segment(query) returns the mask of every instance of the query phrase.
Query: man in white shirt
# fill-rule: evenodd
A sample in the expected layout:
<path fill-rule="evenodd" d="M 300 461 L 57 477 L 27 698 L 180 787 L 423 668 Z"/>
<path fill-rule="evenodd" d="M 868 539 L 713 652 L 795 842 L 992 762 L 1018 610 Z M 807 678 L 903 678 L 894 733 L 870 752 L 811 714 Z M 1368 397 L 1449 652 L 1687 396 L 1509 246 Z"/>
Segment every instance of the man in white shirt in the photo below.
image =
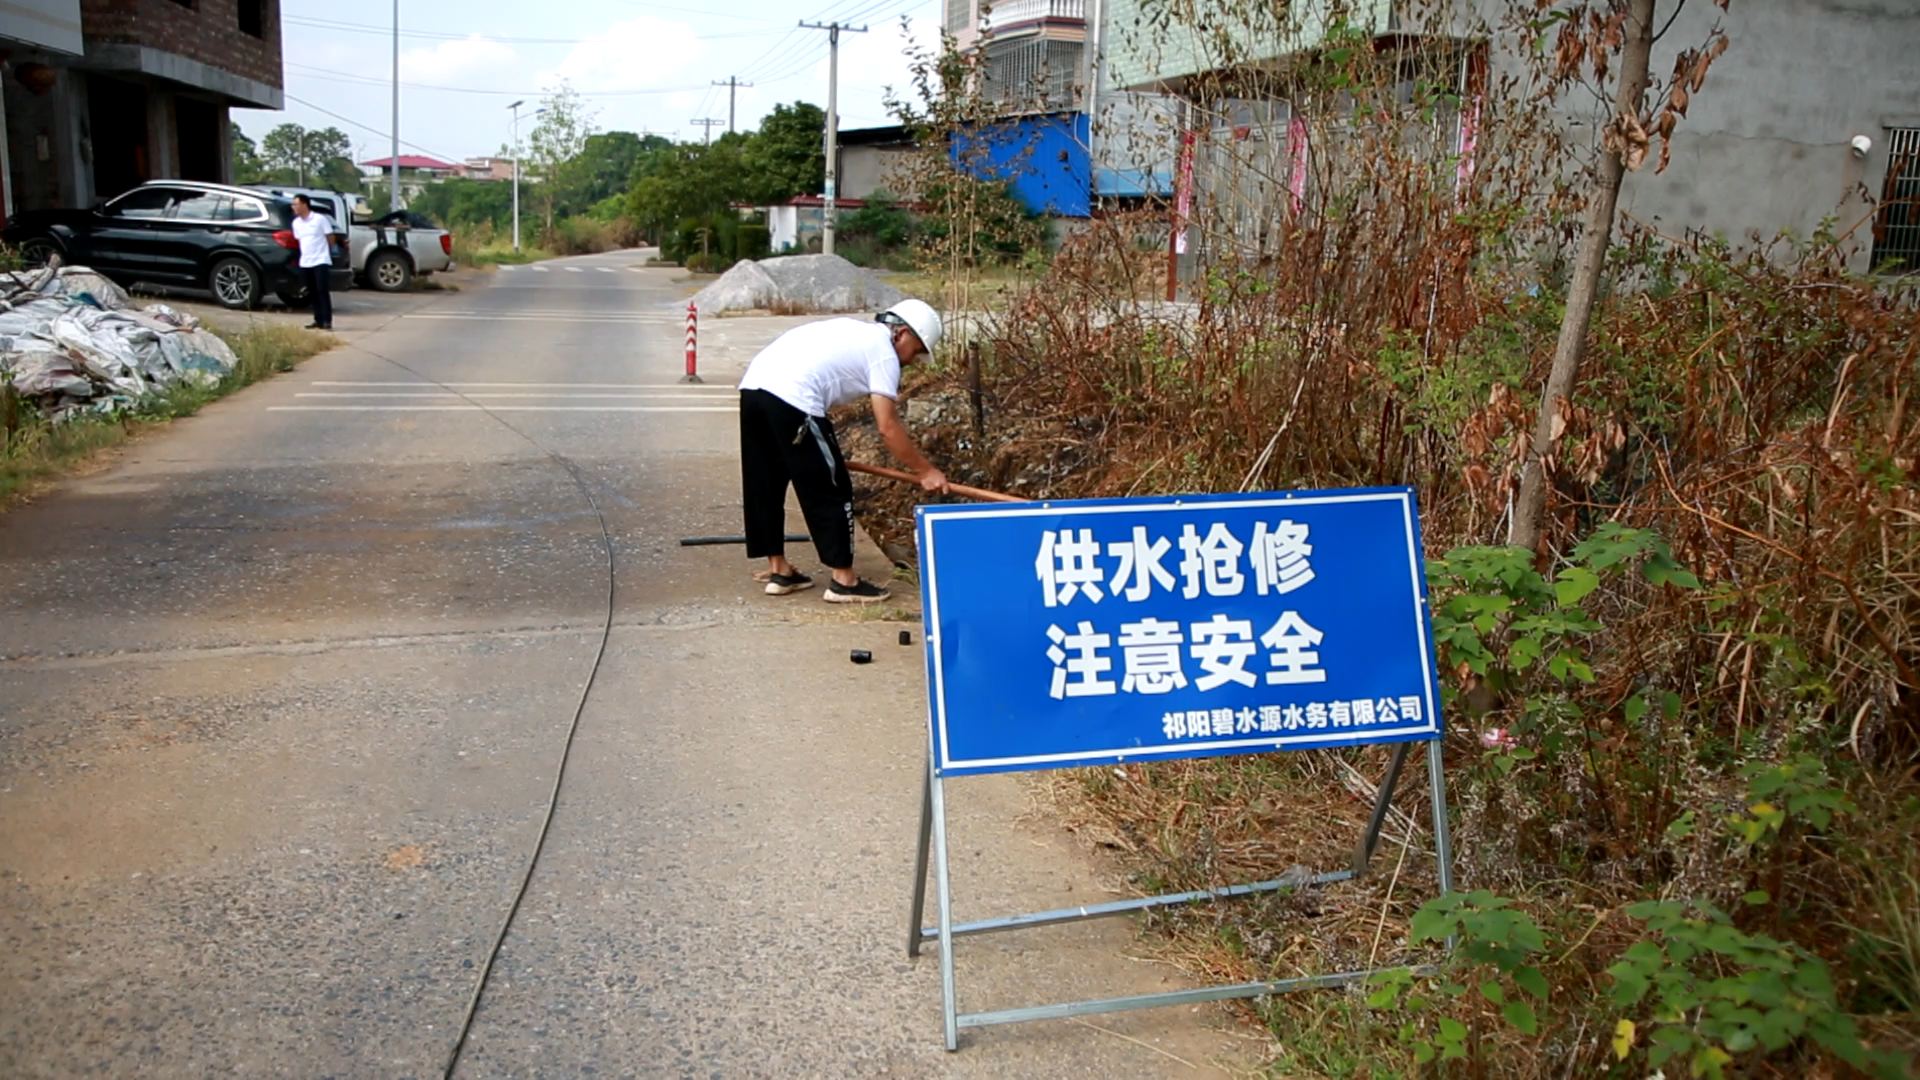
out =
<path fill-rule="evenodd" d="M 299 247 L 298 264 L 312 304 L 313 321 L 306 325 L 310 329 L 331 330 L 332 314 L 330 291 L 331 258 L 330 243 L 332 224 L 324 214 L 313 211 L 306 196 L 297 194 L 291 199 L 295 218 L 291 227 Z"/>
<path fill-rule="evenodd" d="M 814 584 L 784 556 L 785 498 L 790 483 L 796 492 L 814 544 L 831 577 L 823 598 L 834 603 L 872 603 L 887 599 L 889 590 L 862 580 L 852 571 L 854 530 L 851 480 L 827 410 L 869 396 L 877 427 L 890 452 L 917 475 L 927 493 L 946 493 L 949 482 L 917 449 L 901 422 L 896 403 L 902 366 L 929 355 L 941 336 L 941 318 L 926 302 L 909 299 L 880 314 L 873 323 L 847 317 L 802 325 L 786 332 L 756 355 L 739 385 L 743 498 L 748 557 L 768 559 L 768 595 L 787 595 Z"/>

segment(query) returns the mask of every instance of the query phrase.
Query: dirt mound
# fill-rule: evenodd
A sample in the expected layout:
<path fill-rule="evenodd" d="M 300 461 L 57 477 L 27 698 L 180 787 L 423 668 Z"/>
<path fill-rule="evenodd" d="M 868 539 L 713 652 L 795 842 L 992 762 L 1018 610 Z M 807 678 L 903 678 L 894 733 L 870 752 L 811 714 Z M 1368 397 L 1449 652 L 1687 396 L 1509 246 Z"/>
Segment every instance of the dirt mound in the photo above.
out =
<path fill-rule="evenodd" d="M 839 256 L 821 254 L 779 257 L 739 263 L 694 296 L 693 302 L 701 313 L 749 310 L 765 310 L 788 314 L 816 314 L 883 310 L 903 299 L 905 294 Z"/>

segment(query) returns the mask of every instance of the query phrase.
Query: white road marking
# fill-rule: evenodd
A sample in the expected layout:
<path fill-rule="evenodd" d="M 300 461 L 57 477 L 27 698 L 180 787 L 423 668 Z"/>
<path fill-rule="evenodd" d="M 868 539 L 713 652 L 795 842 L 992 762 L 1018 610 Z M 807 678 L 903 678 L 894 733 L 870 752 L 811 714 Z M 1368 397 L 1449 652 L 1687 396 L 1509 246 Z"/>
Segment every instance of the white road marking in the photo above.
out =
<path fill-rule="evenodd" d="M 603 266 L 595 268 L 600 271 L 598 272 L 613 273 L 617 272 L 616 268 L 610 267 Z"/>
<path fill-rule="evenodd" d="M 461 382 L 393 381 L 315 381 L 305 385 L 320 387 L 376 387 L 387 388 L 438 387 L 450 389 L 547 389 L 678 390 L 696 392 L 734 392 L 732 385 L 694 384 L 678 384 L 543 383 L 533 382 Z"/>
<path fill-rule="evenodd" d="M 549 272 L 550 268 L 543 266 L 536 265 L 528 268 L 535 272 L 542 273 Z"/>
<path fill-rule="evenodd" d="M 519 267 L 513 264 L 502 264 L 497 268 L 503 272 L 510 272 L 519 269 Z"/>
<path fill-rule="evenodd" d="M 583 314 L 613 315 L 667 319 L 684 319 L 684 311 L 647 309 L 598 312 L 583 312 L 578 309 L 527 308 L 514 308 L 491 311 L 459 309 L 436 309 L 432 313 L 450 315 L 475 316 L 496 314 L 575 316 Z"/>
<path fill-rule="evenodd" d="M 570 272 L 579 273 L 585 272 L 582 268 L 574 266 L 568 266 L 563 268 Z"/>
<path fill-rule="evenodd" d="M 732 407 L 682 406 L 569 406 L 547 405 L 421 405 L 319 405 L 269 406 L 266 411 L 323 412 L 606 412 L 632 413 L 735 413 Z"/>
<path fill-rule="evenodd" d="M 509 312 L 491 313 L 416 312 L 403 315 L 402 319 L 450 321 L 512 321 L 562 323 L 612 323 L 642 326 L 660 326 L 665 327 L 684 325 L 684 319 L 676 319 L 671 316 L 645 316 L 620 313 L 525 314 Z"/>
<path fill-rule="evenodd" d="M 688 400 L 686 395 L 659 393 L 598 392 L 578 393 L 550 391 L 504 392 L 423 391 L 368 391 L 364 392 L 303 392 L 294 394 L 296 398 L 342 399 L 375 399 L 448 398 L 480 400 L 549 398 L 571 400 Z"/>

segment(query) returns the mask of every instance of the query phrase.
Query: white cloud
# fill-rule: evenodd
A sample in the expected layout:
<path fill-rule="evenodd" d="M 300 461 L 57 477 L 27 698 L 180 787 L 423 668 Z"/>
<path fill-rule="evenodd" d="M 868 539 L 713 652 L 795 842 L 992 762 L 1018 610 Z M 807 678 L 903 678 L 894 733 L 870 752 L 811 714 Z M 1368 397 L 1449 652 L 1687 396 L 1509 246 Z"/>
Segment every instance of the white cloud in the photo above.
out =
<path fill-rule="evenodd" d="M 510 46 L 475 35 L 461 40 L 440 42 L 429 48 L 405 49 L 401 55 L 402 80 L 434 85 L 476 85 L 472 80 L 485 79 L 505 69 L 517 68 L 520 64 L 519 56 Z"/>
<path fill-rule="evenodd" d="M 574 47 L 554 69 L 540 76 L 542 87 L 566 79 L 576 89 L 589 93 L 599 91 L 646 90 L 705 82 L 709 67 L 706 44 L 696 38 L 694 28 L 686 23 L 645 16 L 613 24 Z"/>

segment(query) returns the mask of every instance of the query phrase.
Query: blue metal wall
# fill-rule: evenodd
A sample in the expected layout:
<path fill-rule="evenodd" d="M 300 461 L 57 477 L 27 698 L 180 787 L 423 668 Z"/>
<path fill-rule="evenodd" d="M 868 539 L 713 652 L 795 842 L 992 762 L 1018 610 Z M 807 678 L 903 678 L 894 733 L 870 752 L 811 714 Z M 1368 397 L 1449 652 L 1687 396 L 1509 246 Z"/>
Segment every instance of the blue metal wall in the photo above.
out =
<path fill-rule="evenodd" d="M 1088 149 L 1090 118 L 1080 112 L 1009 119 L 956 135 L 951 148 L 956 166 L 978 178 L 1007 181 L 1015 194 L 1034 212 L 1067 217 L 1086 217 L 1090 215 L 1092 175 Z"/>

